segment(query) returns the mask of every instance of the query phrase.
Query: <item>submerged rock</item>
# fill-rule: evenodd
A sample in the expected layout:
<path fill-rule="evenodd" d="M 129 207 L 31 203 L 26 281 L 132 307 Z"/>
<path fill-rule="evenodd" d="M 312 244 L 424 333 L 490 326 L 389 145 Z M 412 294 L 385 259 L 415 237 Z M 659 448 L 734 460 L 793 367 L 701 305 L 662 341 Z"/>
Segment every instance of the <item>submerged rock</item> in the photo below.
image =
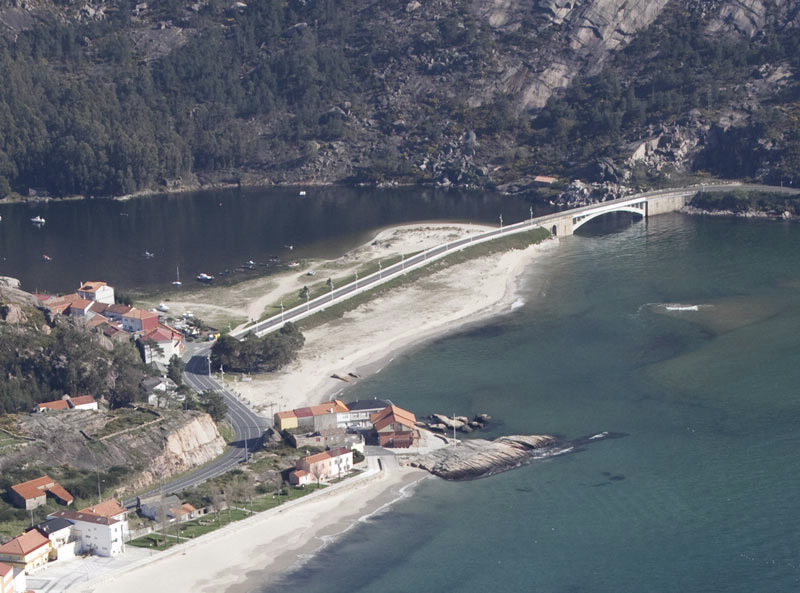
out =
<path fill-rule="evenodd" d="M 548 435 L 515 435 L 500 437 L 493 441 L 475 439 L 461 442 L 457 446 L 445 447 L 423 455 L 411 461 L 411 465 L 428 471 L 435 475 L 450 480 L 466 480 L 484 477 L 520 466 L 541 454 L 555 453 L 561 450 L 553 446 L 557 443 L 556 438 Z"/>

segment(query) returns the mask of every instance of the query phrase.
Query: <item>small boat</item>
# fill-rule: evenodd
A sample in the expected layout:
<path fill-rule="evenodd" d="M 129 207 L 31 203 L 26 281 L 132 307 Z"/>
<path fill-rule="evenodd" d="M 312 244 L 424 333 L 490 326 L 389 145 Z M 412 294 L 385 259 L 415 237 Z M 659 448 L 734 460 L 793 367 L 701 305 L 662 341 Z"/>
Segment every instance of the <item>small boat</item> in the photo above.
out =
<path fill-rule="evenodd" d="M 176 280 L 171 283 L 175 286 L 181 286 L 182 284 L 179 277 L 179 267 L 176 266 Z"/>
<path fill-rule="evenodd" d="M 42 254 L 42 257 L 43 261 L 48 262 L 52 260 L 51 256 L 50 256 L 46 254 Z"/>
<path fill-rule="evenodd" d="M 296 261 L 294 261 L 287 264 L 287 266 L 291 268 L 295 268 L 300 266 L 300 262 Z"/>
<path fill-rule="evenodd" d="M 204 282 L 211 282 L 214 280 L 214 276 L 203 273 L 201 273 L 195 278 L 199 281 Z"/>
<path fill-rule="evenodd" d="M 169 308 L 166 304 L 162 302 L 157 306 L 157 310 L 161 312 L 166 312 L 170 309 Z"/>
<path fill-rule="evenodd" d="M 305 190 L 301 190 L 300 192 L 299 190 L 299 196 L 306 196 L 306 192 Z"/>
<path fill-rule="evenodd" d="M 31 222 L 35 224 L 43 224 L 47 221 L 42 217 L 38 215 L 30 219 Z"/>
<path fill-rule="evenodd" d="M 147 251 L 145 251 L 143 255 L 144 255 L 145 258 L 150 259 L 154 257 L 154 253 Z"/>
<path fill-rule="evenodd" d="M 292 249 L 293 251 L 293 245 L 289 244 L 284 245 L 285 248 L 291 251 Z"/>

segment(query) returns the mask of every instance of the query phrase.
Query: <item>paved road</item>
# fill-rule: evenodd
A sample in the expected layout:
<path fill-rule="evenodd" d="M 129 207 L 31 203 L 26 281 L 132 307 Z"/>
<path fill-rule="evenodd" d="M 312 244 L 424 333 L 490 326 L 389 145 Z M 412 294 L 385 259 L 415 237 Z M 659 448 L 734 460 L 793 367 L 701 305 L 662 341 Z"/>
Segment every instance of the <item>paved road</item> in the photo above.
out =
<path fill-rule="evenodd" d="M 209 374 L 208 356 L 211 345 L 207 343 L 194 343 L 189 345 L 185 356 L 189 357 L 183 377 L 186 384 L 198 393 L 209 390 L 221 393 L 228 408 L 228 419 L 234 431 L 234 438 L 223 454 L 207 464 L 163 485 L 163 492 L 179 492 L 233 469 L 245 460 L 247 454 L 261 447 L 263 433 L 271 424 L 271 420 L 258 415 L 232 393 L 226 389 Z M 136 505 L 136 498 L 124 501 L 125 507 L 132 508 Z M 144 497 L 159 493 L 160 487 L 140 495 Z"/>

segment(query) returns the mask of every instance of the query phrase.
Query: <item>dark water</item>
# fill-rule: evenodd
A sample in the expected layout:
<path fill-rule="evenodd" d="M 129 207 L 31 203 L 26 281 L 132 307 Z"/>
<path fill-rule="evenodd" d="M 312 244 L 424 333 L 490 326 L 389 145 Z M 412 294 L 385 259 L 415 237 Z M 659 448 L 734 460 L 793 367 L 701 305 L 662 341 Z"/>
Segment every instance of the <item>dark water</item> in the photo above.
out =
<path fill-rule="evenodd" d="M 570 438 L 605 431 L 624 432 L 627 438 L 595 442 L 582 451 L 474 482 L 425 481 L 411 498 L 398 502 L 390 512 L 368 519 L 269 592 L 294 590 L 306 593 L 443 591 L 580 592 L 797 592 L 800 585 L 800 396 L 800 228 L 796 224 L 691 218 L 675 214 L 655 217 L 646 223 L 587 225 L 585 234 L 564 239 L 558 249 L 531 264 L 522 305 L 501 320 L 442 340 L 396 360 L 379 374 L 346 392 L 346 398 L 385 397 L 422 415 L 432 412 L 491 413 L 498 421 L 486 435 L 550 432 Z M 676 303 L 693 309 L 669 310 Z"/>
<path fill-rule="evenodd" d="M 227 270 L 233 270 L 250 260 L 256 263 L 256 272 L 265 272 L 272 257 L 281 264 L 304 257 L 333 258 L 368 240 L 372 232 L 383 226 L 427 220 L 453 220 L 499 224 L 500 213 L 507 224 L 529 217 L 529 205 L 520 200 L 489 193 L 407 188 L 384 190 L 349 188 L 308 188 L 306 197 L 300 197 L 298 189 L 272 188 L 196 192 L 185 194 L 139 198 L 126 201 L 97 200 L 0 205 L 0 274 L 21 279 L 27 291 L 72 291 L 83 281 L 102 278 L 120 289 L 151 291 L 170 286 L 180 269 L 181 280 L 191 285 L 199 272 L 218 275 Z M 45 217 L 46 223 L 40 227 L 29 222 L 33 216 Z"/>

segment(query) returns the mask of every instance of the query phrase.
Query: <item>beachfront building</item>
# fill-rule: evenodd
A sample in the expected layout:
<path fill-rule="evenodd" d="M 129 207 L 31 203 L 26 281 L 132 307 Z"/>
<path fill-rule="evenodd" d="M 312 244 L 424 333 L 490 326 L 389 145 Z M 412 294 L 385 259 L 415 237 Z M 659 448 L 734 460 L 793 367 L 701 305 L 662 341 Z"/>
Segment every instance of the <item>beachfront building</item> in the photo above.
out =
<path fill-rule="evenodd" d="M 371 417 L 392 404 L 390 400 L 376 399 L 358 400 L 346 404 L 349 410 L 348 428 L 365 429 L 372 429 Z"/>
<path fill-rule="evenodd" d="M 77 292 L 80 297 L 87 300 L 112 305 L 115 303 L 115 298 L 114 289 L 105 282 L 101 281 L 93 281 L 83 283 Z"/>
<path fill-rule="evenodd" d="M 106 557 L 115 556 L 124 552 L 125 548 L 124 541 L 124 535 L 127 529 L 127 522 L 111 517 L 100 516 L 93 513 L 67 510 L 50 514 L 48 517 L 65 519 L 73 524 L 72 534 L 76 541 L 78 553 L 87 553 Z"/>
<path fill-rule="evenodd" d="M 30 510 L 38 507 L 44 505 L 48 494 L 55 498 L 60 504 L 68 505 L 73 502 L 73 496 L 57 482 L 46 475 L 39 478 L 11 486 L 9 493 L 12 504 L 26 510 Z"/>
<path fill-rule="evenodd" d="M 335 400 L 318 405 L 296 409 L 288 411 L 277 412 L 274 417 L 276 427 L 278 431 L 295 429 L 310 430 L 320 430 L 339 427 L 346 428 L 349 418 L 349 410 L 346 404 L 340 400 Z"/>
<path fill-rule="evenodd" d="M 407 448 L 413 446 L 419 439 L 419 432 L 416 425 L 416 418 L 413 413 L 391 404 L 383 410 L 373 415 L 371 421 L 378 437 L 378 442 L 380 446 L 392 448 Z"/>
<path fill-rule="evenodd" d="M 129 535 L 129 525 L 127 519 L 127 509 L 116 499 L 112 498 L 98 503 L 98 504 L 82 509 L 77 512 L 106 518 L 113 519 L 121 523 L 123 541 L 127 540 Z"/>
<path fill-rule="evenodd" d="M 362 433 L 351 432 L 343 428 L 330 428 L 306 433 L 298 432 L 287 432 L 286 436 L 286 440 L 289 445 L 295 448 L 300 449 L 307 447 L 327 448 L 330 449 L 342 447 L 358 451 L 364 455 L 365 449 L 365 441 Z"/>
<path fill-rule="evenodd" d="M 0 546 L 0 562 L 21 570 L 27 574 L 31 574 L 47 564 L 51 547 L 49 539 L 36 530 L 31 530 L 19 536 Z"/>
<path fill-rule="evenodd" d="M 302 486 L 344 476 L 352 470 L 353 464 L 353 451 L 346 448 L 338 448 L 302 458 L 296 462 L 296 470 L 289 475 L 291 484 Z"/>

